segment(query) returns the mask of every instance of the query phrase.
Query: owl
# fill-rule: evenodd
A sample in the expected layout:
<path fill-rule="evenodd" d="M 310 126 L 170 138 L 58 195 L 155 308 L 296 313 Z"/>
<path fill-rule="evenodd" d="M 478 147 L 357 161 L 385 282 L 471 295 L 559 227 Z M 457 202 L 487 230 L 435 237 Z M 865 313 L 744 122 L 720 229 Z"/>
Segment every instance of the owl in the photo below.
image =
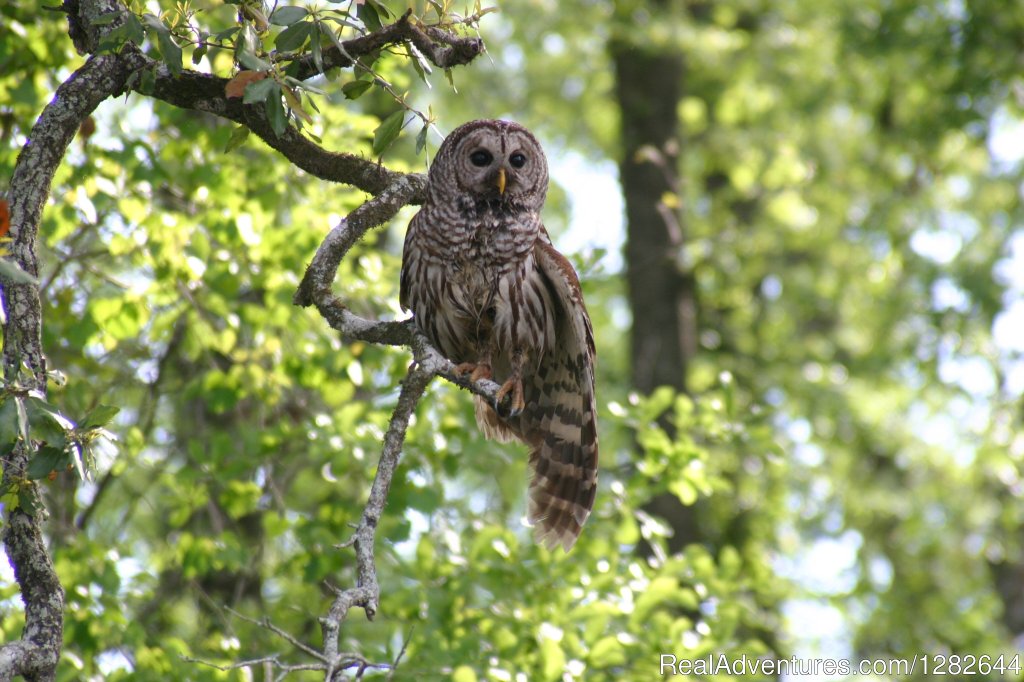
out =
<path fill-rule="evenodd" d="M 475 395 L 477 423 L 487 437 L 499 441 L 519 440 L 528 446 L 531 471 L 527 515 L 539 543 L 571 549 L 592 509 L 597 485 L 598 447 L 594 374 L 595 350 L 592 328 L 575 270 L 553 246 L 540 217 L 548 186 L 547 162 L 540 144 L 528 130 L 512 121 L 476 120 L 458 127 L 442 143 L 430 168 L 424 204 L 410 223 L 404 245 L 400 292 L 401 306 L 413 313 L 416 326 L 440 352 L 457 365 L 456 371 L 475 381 L 486 377 L 500 384 L 495 405 Z"/>

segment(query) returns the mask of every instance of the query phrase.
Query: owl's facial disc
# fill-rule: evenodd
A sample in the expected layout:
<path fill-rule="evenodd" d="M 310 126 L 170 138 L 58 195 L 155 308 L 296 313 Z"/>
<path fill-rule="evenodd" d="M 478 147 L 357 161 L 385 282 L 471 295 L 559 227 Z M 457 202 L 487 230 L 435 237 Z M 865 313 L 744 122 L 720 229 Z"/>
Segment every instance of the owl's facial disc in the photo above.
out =
<path fill-rule="evenodd" d="M 525 202 L 530 205 L 542 205 L 547 182 L 546 162 L 535 140 L 524 130 L 516 126 L 499 122 L 489 122 L 468 131 L 458 143 L 454 152 L 458 185 L 479 199 L 507 206 L 514 206 Z"/>

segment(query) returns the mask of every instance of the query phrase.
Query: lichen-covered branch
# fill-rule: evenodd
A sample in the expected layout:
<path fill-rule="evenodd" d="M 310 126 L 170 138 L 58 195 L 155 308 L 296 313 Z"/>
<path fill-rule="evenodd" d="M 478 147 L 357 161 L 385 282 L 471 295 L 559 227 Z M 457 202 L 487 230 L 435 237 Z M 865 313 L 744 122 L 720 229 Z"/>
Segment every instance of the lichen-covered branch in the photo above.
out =
<path fill-rule="evenodd" d="M 178 107 L 208 113 L 246 126 L 266 143 L 298 167 L 318 178 L 353 186 L 372 194 L 378 194 L 405 176 L 373 161 L 353 154 L 328 151 L 289 125 L 280 136 L 274 131 L 266 115 L 263 103 L 244 104 L 241 97 L 228 98 L 226 94 L 228 79 L 187 69 L 175 74 L 164 64 L 147 56 L 135 45 L 129 44 L 115 57 L 129 73 L 149 72 L 151 79 L 135 78 L 128 87 L 140 94 L 153 97 Z M 377 31 L 342 42 L 344 54 L 334 46 L 324 51 L 324 70 L 353 65 L 353 60 L 388 46 L 411 43 L 435 65 L 444 68 L 467 63 L 483 52 L 483 43 L 478 38 L 458 36 L 435 27 L 421 28 L 412 22 L 408 12 L 395 22 Z M 76 46 L 85 51 L 95 50 L 96 41 L 90 21 L 100 14 L 128 10 L 107 0 L 73 2 L 69 0 L 65 3 L 73 36 L 78 35 Z M 310 59 L 300 62 L 300 81 L 318 75 Z M 416 193 L 405 203 L 420 203 L 421 195 Z"/>
<path fill-rule="evenodd" d="M 480 38 L 457 36 L 447 31 L 434 27 L 420 27 L 411 20 L 411 9 L 393 23 L 375 32 L 342 42 L 344 53 L 335 46 L 323 50 L 323 62 L 325 71 L 337 67 L 345 68 L 353 65 L 353 60 L 391 45 L 411 42 L 425 58 L 438 67 L 444 69 L 467 64 L 482 53 L 484 46 Z M 319 71 L 310 55 L 299 61 L 300 67 L 297 77 L 301 80 L 317 75 Z"/>
<path fill-rule="evenodd" d="M 0 681 L 19 675 L 31 680 L 53 680 L 62 645 L 64 593 L 44 543 L 40 523 L 44 515 L 34 485 L 23 476 L 32 451 L 28 444 L 22 443 L 3 459 L 3 484 L 24 490 L 33 509 L 11 509 L 3 529 L 3 543 L 17 579 L 25 606 L 25 627 L 21 640 L 0 646 Z M 10 183 L 9 198 L 11 209 L 11 256 L 23 270 L 34 276 L 38 274 L 37 236 L 42 213 L 56 170 L 81 123 L 99 103 L 122 88 L 127 74 L 115 56 L 91 56 L 58 90 L 33 127 L 28 142 L 20 154 Z M 5 378 L 20 381 L 45 394 L 46 369 L 42 346 L 42 317 L 38 284 L 3 282 L 3 302 L 5 314 L 3 365 Z M 29 377 L 21 372 L 22 365 L 29 367 Z"/>

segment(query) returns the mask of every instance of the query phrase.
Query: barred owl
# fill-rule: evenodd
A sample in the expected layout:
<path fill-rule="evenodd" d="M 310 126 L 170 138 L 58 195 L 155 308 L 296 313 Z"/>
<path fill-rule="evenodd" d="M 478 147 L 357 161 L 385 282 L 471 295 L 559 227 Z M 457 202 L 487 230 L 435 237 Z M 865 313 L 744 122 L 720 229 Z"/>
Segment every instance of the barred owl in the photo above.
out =
<path fill-rule="evenodd" d="M 476 120 L 460 126 L 444 140 L 429 171 L 425 203 L 410 223 L 404 246 L 400 298 L 403 308 L 413 311 L 416 327 L 470 379 L 490 378 L 502 385 L 494 405 L 475 395 L 477 423 L 487 437 L 500 441 L 519 440 L 530 447 L 531 478 L 527 514 L 539 543 L 571 549 L 592 509 L 596 491 L 598 456 L 594 378 L 595 349 L 592 329 L 576 274 L 568 260 L 554 249 L 540 217 L 548 186 L 547 162 L 540 145 L 530 132 L 518 124 L 496 120 Z"/>

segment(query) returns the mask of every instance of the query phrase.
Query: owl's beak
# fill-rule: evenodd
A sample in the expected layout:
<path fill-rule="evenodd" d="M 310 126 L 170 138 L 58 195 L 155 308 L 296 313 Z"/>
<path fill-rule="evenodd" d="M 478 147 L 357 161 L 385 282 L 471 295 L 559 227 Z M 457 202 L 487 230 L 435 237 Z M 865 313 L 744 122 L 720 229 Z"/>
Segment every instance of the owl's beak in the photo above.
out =
<path fill-rule="evenodd" d="M 503 195 L 506 187 L 506 181 L 507 181 L 505 169 L 501 168 L 498 172 L 497 181 L 497 187 L 500 195 Z"/>

